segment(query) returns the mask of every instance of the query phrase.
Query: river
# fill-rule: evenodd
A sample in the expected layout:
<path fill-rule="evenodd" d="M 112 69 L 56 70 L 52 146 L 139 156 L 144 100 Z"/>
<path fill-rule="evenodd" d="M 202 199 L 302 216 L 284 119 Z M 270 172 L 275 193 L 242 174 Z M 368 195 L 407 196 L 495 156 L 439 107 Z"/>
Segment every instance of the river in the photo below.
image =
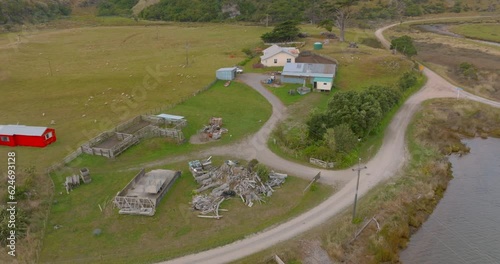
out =
<path fill-rule="evenodd" d="M 453 176 L 443 197 L 429 218 L 411 238 L 407 248 L 399 255 L 403 264 L 432 264 L 437 263 L 476 264 L 500 263 L 500 139 L 491 138 L 486 140 L 480 139 L 473 139 L 464 141 L 471 149 L 470 153 L 461 157 L 451 155 L 449 159 L 453 166 Z"/>

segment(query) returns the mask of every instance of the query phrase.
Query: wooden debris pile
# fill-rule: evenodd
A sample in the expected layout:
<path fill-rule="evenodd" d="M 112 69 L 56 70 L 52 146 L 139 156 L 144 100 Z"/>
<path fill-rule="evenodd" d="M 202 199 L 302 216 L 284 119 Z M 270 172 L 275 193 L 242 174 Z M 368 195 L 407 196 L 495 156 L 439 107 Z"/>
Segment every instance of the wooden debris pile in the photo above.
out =
<path fill-rule="evenodd" d="M 222 135 L 223 134 L 228 132 L 228 129 L 224 128 L 222 128 L 223 123 L 221 118 L 212 117 L 209 121 L 209 125 L 204 126 L 204 127 L 201 132 L 208 136 L 208 138 L 215 139 L 220 139 Z"/>
<path fill-rule="evenodd" d="M 80 179 L 78 175 L 74 175 L 66 177 L 64 185 L 66 190 L 67 194 L 69 194 L 69 190 L 70 191 L 76 187 L 80 185 Z"/>
<path fill-rule="evenodd" d="M 80 169 L 80 175 L 74 175 L 66 177 L 64 184 L 63 184 L 66 190 L 67 194 L 69 194 L 69 192 L 75 188 L 80 185 L 80 180 L 87 184 L 91 182 L 90 172 L 87 168 L 84 168 Z"/>
<path fill-rule="evenodd" d="M 248 206 L 251 208 L 256 201 L 260 203 L 265 202 L 263 198 L 265 196 L 270 197 L 274 191 L 274 188 L 281 186 L 287 178 L 287 174 L 283 174 L 274 172 L 269 173 L 269 178 L 265 183 L 257 173 L 232 161 L 227 161 L 219 167 L 213 167 L 208 170 L 203 170 L 200 174 L 199 170 L 191 169 L 191 166 L 196 166 L 200 162 L 193 161 L 189 162 L 192 173 L 200 187 L 194 191 L 198 194 L 193 197 L 191 204 L 195 210 L 202 211 L 199 217 L 220 219 L 219 211 L 226 211 L 220 208 L 220 204 L 226 199 L 237 196 Z M 207 194 L 199 194 L 208 190 L 212 190 Z"/>

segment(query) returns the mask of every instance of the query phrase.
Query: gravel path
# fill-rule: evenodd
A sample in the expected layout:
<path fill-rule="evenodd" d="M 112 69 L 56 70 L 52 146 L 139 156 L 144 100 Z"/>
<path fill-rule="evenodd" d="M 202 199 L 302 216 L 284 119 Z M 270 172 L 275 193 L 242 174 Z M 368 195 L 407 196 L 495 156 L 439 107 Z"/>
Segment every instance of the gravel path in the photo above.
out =
<path fill-rule="evenodd" d="M 283 241 L 290 239 L 326 221 L 353 203 L 356 180 L 355 173 L 350 169 L 339 171 L 328 171 L 322 170 L 321 182 L 329 184 L 341 183 L 344 187 L 319 205 L 289 221 L 230 244 L 202 252 L 186 256 L 162 263 L 224 263 L 236 260 L 263 250 Z M 368 192 L 371 188 L 395 175 L 402 167 L 408 159 L 405 141 L 405 135 L 409 122 L 423 101 L 433 98 L 456 97 L 457 93 L 455 87 L 437 74 L 428 69 L 424 69 L 424 74 L 428 77 L 428 81 L 422 89 L 407 100 L 391 122 L 387 130 L 380 151 L 365 165 L 369 168 L 362 171 L 360 179 L 359 194 L 361 196 Z M 260 85 L 260 80 L 264 76 L 253 74 L 244 74 L 239 78 L 262 94 L 273 106 L 273 114 L 258 133 L 235 145 L 231 145 L 204 151 L 203 155 L 228 155 L 248 159 L 257 158 L 260 162 L 291 174 L 309 179 L 320 170 L 298 164 L 282 159 L 270 151 L 266 146 L 267 139 L 273 127 L 286 116 L 286 109 L 277 98 Z M 489 104 L 496 107 L 500 107 L 500 103 L 478 97 L 462 91 L 461 95 L 469 99 Z M 376 35 L 386 48 L 390 45 L 382 36 L 382 31 L 394 25 L 377 30 Z"/>

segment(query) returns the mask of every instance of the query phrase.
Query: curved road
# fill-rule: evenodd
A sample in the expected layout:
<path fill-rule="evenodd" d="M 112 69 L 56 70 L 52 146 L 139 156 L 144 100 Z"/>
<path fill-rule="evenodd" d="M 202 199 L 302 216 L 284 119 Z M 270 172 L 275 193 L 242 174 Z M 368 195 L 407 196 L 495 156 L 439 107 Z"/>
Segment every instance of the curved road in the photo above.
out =
<path fill-rule="evenodd" d="M 268 149 L 266 145 L 268 137 L 276 124 L 286 116 L 286 108 L 277 98 L 260 84 L 261 75 L 255 74 L 244 74 L 240 78 L 264 96 L 273 105 L 273 113 L 271 117 L 257 133 L 235 145 L 212 148 L 199 153 L 199 155 L 228 155 L 248 159 L 257 158 L 260 162 L 291 174 L 310 179 L 319 171 L 321 171 L 321 182 L 329 184 L 341 183 L 343 188 L 319 205 L 291 220 L 270 229 L 224 246 L 160 263 L 225 263 L 233 261 L 269 248 L 276 244 L 294 237 L 326 221 L 352 204 L 356 181 L 355 173 L 351 169 L 339 171 L 332 171 L 320 170 L 298 164 L 282 159 Z M 387 130 L 380 151 L 365 165 L 369 168 L 362 171 L 360 180 L 359 195 L 362 196 L 379 183 L 392 177 L 402 167 L 408 158 L 405 143 L 405 134 L 411 118 L 423 101 L 433 98 L 456 97 L 456 87 L 432 71 L 426 68 L 423 73 L 428 77 L 428 81 L 422 89 L 407 100 L 391 122 Z M 461 96 L 500 108 L 500 103 L 475 96 L 464 91 L 460 91 Z M 375 31 L 376 35 L 386 48 L 390 43 L 381 35 L 384 30 L 398 24 L 394 24 Z"/>

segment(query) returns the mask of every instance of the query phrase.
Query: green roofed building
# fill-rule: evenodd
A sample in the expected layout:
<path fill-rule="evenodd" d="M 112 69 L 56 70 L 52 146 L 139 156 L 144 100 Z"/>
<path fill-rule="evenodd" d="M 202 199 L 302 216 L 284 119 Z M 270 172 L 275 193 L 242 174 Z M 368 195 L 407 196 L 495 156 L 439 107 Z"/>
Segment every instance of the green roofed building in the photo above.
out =
<path fill-rule="evenodd" d="M 307 83 L 312 84 L 313 88 L 320 91 L 331 91 L 336 72 L 336 64 L 328 64 L 306 63 L 287 63 L 284 67 L 281 76 L 281 81 L 284 83 L 292 83 L 303 84 L 305 87 Z"/>

